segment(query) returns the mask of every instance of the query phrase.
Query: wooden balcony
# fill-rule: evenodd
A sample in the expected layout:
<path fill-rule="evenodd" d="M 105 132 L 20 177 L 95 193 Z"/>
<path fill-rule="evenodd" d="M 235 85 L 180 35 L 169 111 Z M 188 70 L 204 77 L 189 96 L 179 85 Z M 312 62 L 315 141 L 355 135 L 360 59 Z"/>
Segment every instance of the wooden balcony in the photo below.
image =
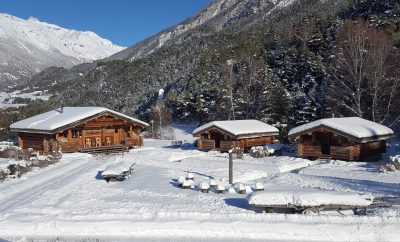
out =
<path fill-rule="evenodd" d="M 198 149 L 200 150 L 207 151 L 215 149 L 215 142 L 216 141 L 212 140 L 202 138 L 198 140 Z"/>
<path fill-rule="evenodd" d="M 322 154 L 321 150 L 321 146 L 315 145 L 310 145 L 298 144 L 297 147 L 297 152 L 298 156 L 303 157 L 312 157 L 319 158 Z"/>

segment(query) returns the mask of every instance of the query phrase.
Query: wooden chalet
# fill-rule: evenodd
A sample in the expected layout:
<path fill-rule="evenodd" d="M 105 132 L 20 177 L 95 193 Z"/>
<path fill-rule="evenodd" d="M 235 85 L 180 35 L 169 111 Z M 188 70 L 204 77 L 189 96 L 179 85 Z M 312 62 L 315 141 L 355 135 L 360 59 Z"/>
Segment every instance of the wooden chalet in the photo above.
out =
<path fill-rule="evenodd" d="M 198 149 L 206 151 L 211 150 L 218 149 L 223 152 L 225 152 L 236 147 L 244 150 L 253 147 L 273 143 L 276 137 L 279 133 L 278 129 L 272 126 L 257 120 L 236 120 L 232 121 L 216 121 L 208 123 L 195 129 L 192 136 L 199 137 L 198 144 Z"/>
<path fill-rule="evenodd" d="M 16 132 L 18 136 L 18 145 L 24 149 L 30 148 L 41 153 L 46 154 L 52 151 L 72 152 L 81 151 L 85 152 L 107 150 L 122 148 L 127 148 L 143 145 L 143 139 L 141 136 L 142 129 L 148 127 L 149 124 L 115 111 L 100 107 L 62 107 L 12 124 L 10 130 Z"/>
<path fill-rule="evenodd" d="M 347 118 L 331 118 L 318 120 L 292 129 L 289 133 L 289 138 L 297 140 L 299 143 L 297 146 L 297 155 L 304 158 L 315 159 L 333 159 L 355 161 L 364 161 L 379 160 L 382 153 L 386 152 L 386 140 L 393 136 L 393 130 L 377 123 L 356 117 L 349 117 Z"/>

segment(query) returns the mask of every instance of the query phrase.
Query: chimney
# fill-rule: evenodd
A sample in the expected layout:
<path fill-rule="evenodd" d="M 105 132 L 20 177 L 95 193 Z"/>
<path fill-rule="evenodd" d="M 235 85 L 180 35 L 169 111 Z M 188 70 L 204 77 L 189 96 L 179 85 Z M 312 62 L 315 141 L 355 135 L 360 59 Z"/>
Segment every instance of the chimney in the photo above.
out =
<path fill-rule="evenodd" d="M 60 113 L 64 113 L 63 112 L 64 105 L 62 101 L 61 102 L 61 106 Z"/>

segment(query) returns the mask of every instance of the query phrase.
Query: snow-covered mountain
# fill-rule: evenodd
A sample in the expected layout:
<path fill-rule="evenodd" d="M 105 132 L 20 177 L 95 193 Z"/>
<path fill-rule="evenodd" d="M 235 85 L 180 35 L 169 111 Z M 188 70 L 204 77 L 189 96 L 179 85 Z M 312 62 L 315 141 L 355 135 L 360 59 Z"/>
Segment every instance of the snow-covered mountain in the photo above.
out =
<path fill-rule="evenodd" d="M 157 49 L 169 44 L 179 44 L 183 42 L 190 41 L 191 38 L 187 36 L 189 32 L 191 36 L 199 34 L 198 29 L 205 26 L 218 32 L 223 29 L 248 21 L 248 23 L 261 21 L 274 11 L 284 8 L 292 4 L 295 0 L 215 0 L 207 6 L 200 12 L 196 15 L 179 24 L 166 29 L 157 34 L 126 49 L 111 56 L 111 59 L 128 59 L 133 60 L 150 54 Z"/>
<path fill-rule="evenodd" d="M 102 38 L 93 32 L 85 31 L 85 32 L 73 30 L 65 29 L 56 25 L 46 23 L 32 17 L 26 20 L 7 14 L 0 13 L 0 86 L 2 83 L 9 85 L 22 78 L 29 77 L 38 72 L 50 66 L 70 67 L 83 62 L 88 62 L 99 59 L 105 58 L 124 49 L 123 47 L 115 45 L 110 41 Z"/>

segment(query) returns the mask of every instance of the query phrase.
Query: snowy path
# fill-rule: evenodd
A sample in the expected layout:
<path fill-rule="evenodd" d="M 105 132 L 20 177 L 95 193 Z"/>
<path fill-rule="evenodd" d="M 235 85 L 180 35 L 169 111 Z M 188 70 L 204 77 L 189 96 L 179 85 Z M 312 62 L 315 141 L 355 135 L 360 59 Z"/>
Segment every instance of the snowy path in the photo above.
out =
<path fill-rule="evenodd" d="M 31 176 L 23 177 L 22 179 L 14 180 L 11 185 L 4 183 L 0 185 L 0 211 L 7 211 L 13 208 L 21 205 L 25 202 L 33 199 L 49 189 L 55 187 L 59 184 L 66 181 L 68 179 L 74 179 L 82 172 L 94 165 L 89 155 L 84 154 L 80 155 L 67 155 L 62 164 L 56 164 Z M 75 159 L 79 159 L 79 163 L 74 161 Z"/>

